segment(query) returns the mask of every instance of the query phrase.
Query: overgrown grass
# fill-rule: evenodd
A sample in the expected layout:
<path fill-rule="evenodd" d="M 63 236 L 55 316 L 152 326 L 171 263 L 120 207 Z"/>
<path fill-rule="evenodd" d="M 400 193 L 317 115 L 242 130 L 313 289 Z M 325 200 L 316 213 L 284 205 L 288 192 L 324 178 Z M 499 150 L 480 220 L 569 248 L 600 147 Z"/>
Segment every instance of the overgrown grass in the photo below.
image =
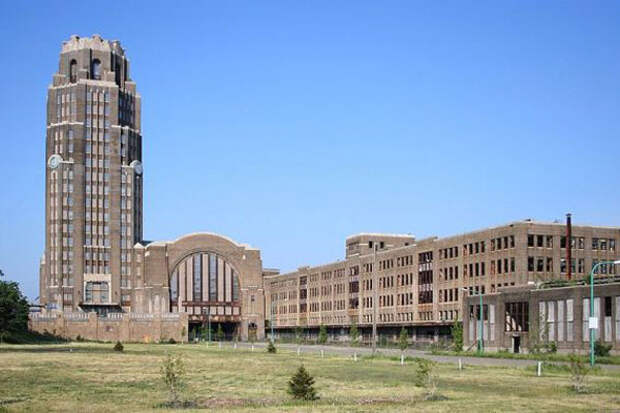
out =
<path fill-rule="evenodd" d="M 2 344 L 40 344 L 63 343 L 67 342 L 67 340 L 60 337 L 55 336 L 50 333 L 40 333 L 33 331 L 29 331 L 15 332 L 11 332 L 6 334 L 2 339 Z"/>
<path fill-rule="evenodd" d="M 491 352 L 487 351 L 480 353 L 471 351 L 469 352 L 458 352 L 443 350 L 434 350 L 430 352 L 434 355 L 461 356 L 474 357 L 494 358 L 513 359 L 519 359 L 556 362 L 570 362 L 569 358 L 570 354 L 558 353 L 541 353 L 531 354 L 503 352 Z M 596 363 L 603 364 L 620 365 L 620 356 L 596 356 Z M 589 355 L 580 355 L 585 362 L 589 362 Z"/>
<path fill-rule="evenodd" d="M 340 356 L 303 354 L 298 357 L 294 350 L 281 349 L 275 354 L 248 349 L 199 345 L 163 345 L 126 344 L 124 353 L 114 352 L 110 344 L 86 343 L 70 343 L 55 345 L 0 345 L 0 406 L 10 411 L 43 411 L 136 412 L 166 409 L 167 394 L 159 370 L 166 353 L 182 356 L 186 366 L 186 387 L 182 394 L 188 412 L 209 409 L 218 411 L 263 412 L 321 411 L 340 412 L 464 411 L 475 409 L 482 411 L 574 411 L 609 410 L 617 407 L 620 400 L 620 372 L 601 370 L 588 378 L 587 390 L 597 395 L 577 394 L 571 390 L 569 374 L 562 369 L 543 368 L 543 377 L 538 378 L 533 370 L 522 368 L 467 366 L 459 372 L 454 364 L 439 364 L 437 368 L 438 393 L 446 397 L 444 401 L 424 401 L 424 390 L 414 386 L 415 364 L 409 359 L 404 367 L 393 357 L 360 358 L 355 363 L 350 356 Z M 301 363 L 315 377 L 319 400 L 314 402 L 296 402 L 286 393 L 287 382 Z"/>

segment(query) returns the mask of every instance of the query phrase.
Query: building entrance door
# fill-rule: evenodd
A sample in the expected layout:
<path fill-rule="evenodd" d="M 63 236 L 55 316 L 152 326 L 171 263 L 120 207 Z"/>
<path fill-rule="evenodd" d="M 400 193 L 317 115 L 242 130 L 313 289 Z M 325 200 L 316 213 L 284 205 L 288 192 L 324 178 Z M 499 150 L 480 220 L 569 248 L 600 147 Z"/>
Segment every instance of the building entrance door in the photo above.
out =
<path fill-rule="evenodd" d="M 520 351 L 520 336 L 513 336 L 513 353 L 519 353 Z"/>

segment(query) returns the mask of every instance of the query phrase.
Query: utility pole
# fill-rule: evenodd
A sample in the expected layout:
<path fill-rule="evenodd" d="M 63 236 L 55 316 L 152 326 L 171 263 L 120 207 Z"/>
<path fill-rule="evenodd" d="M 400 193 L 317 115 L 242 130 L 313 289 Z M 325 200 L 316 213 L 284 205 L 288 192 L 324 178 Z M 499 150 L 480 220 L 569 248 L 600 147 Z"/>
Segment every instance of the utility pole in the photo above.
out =
<path fill-rule="evenodd" d="M 271 341 L 274 342 L 274 306 L 275 302 L 272 301 L 271 304 L 271 315 L 270 319 L 271 337 Z"/>
<path fill-rule="evenodd" d="M 376 241 L 373 245 L 373 255 L 372 274 L 371 283 L 372 281 L 373 299 L 372 306 L 373 310 L 372 325 L 372 353 L 374 356 L 376 352 L 377 340 L 377 316 L 378 296 L 377 298 L 378 283 L 376 279 L 376 275 L 377 267 L 376 269 L 377 247 Z"/>

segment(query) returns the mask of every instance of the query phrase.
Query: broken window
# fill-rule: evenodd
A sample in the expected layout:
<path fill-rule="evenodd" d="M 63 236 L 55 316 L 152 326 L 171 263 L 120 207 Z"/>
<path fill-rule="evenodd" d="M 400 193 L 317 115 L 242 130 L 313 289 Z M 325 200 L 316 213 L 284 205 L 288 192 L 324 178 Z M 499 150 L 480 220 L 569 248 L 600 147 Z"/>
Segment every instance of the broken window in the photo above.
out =
<path fill-rule="evenodd" d="M 505 332 L 520 331 L 529 331 L 529 302 L 507 302 L 505 305 Z"/>

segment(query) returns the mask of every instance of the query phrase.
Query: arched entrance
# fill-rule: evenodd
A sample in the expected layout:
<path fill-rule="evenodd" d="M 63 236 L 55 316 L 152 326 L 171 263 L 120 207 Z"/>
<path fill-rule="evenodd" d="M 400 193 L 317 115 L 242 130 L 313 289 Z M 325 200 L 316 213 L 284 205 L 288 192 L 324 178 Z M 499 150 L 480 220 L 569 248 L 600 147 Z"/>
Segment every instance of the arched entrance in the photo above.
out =
<path fill-rule="evenodd" d="M 188 314 L 190 337 L 208 338 L 210 326 L 211 340 L 219 336 L 218 331 L 227 339 L 231 339 L 240 333 L 241 309 L 239 274 L 230 262 L 221 255 L 211 251 L 198 251 L 185 256 L 176 264 L 169 277 L 170 295 L 170 312 L 183 312 Z"/>

